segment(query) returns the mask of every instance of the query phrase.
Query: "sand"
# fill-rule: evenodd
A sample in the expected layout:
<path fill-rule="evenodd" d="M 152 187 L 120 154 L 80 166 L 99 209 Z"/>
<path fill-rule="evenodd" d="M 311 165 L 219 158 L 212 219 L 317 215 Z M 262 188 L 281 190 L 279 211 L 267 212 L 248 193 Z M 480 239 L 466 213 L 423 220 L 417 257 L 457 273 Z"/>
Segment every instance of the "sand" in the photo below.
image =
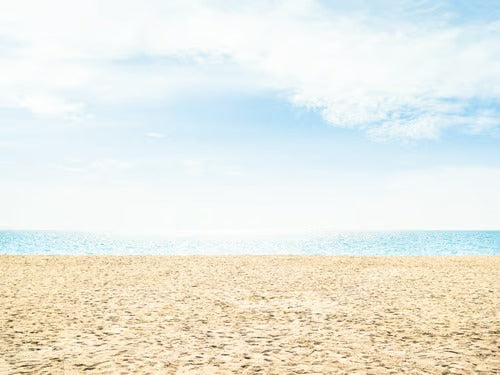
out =
<path fill-rule="evenodd" d="M 21 373 L 70 373 L 123 374 L 132 373 L 255 374 L 368 373 L 372 374 L 471 373 L 498 373 L 500 369 L 499 343 L 500 321 L 500 257 L 420 257 L 414 258 L 229 256 L 225 257 L 76 257 L 0 256 L 0 374 Z"/>

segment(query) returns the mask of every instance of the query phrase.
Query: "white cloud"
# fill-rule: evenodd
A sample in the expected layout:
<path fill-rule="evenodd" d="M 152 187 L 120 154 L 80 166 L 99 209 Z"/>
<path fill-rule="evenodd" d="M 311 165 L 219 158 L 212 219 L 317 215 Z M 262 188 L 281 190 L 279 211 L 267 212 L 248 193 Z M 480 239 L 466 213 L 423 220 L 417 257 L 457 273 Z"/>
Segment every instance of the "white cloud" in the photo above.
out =
<path fill-rule="evenodd" d="M 112 172 L 116 172 L 128 170 L 135 167 L 138 163 L 134 161 L 111 159 L 113 158 L 102 158 L 89 161 L 84 161 L 77 159 L 73 160 L 69 159 L 65 160 L 63 163 L 56 166 L 57 169 L 63 171 L 73 173 L 86 174 L 94 176 L 101 174 L 107 175 Z"/>
<path fill-rule="evenodd" d="M 157 139 L 161 139 L 166 137 L 165 134 L 157 132 L 146 132 L 145 135 L 147 137 Z"/>
<path fill-rule="evenodd" d="M 36 96 L 28 96 L 23 98 L 18 101 L 18 107 L 28 109 L 35 115 L 50 116 L 60 115 L 66 118 L 77 119 L 82 115 L 84 106 L 83 103 L 73 103 L 61 98 L 44 95 L 40 95 Z"/>
<path fill-rule="evenodd" d="M 102 159 L 98 159 L 92 162 L 89 166 L 91 169 L 103 171 L 114 170 L 123 170 L 133 168 L 137 163 L 132 161 L 128 161 L 112 159 L 108 158 L 104 158 Z"/>
<path fill-rule="evenodd" d="M 0 35 L 11 42 L 10 53 L 0 60 L 2 91 L 0 105 L 7 105 L 12 96 L 27 98 L 35 92 L 46 98 L 91 97 L 101 101 L 157 98 L 173 95 L 180 90 L 198 90 L 189 75 L 208 66 L 222 66 L 221 75 L 205 84 L 219 85 L 225 72 L 231 76 L 237 66 L 237 74 L 247 77 L 244 84 L 263 90 L 276 90 L 296 104 L 319 110 L 331 125 L 364 129 L 376 138 L 435 138 L 447 127 L 462 127 L 475 132 L 489 131 L 498 125 L 500 88 L 500 23 L 476 18 L 467 23 L 453 22 L 452 12 L 442 3 L 437 4 L 405 2 L 384 6 L 384 14 L 375 11 L 368 1 L 366 10 L 349 8 L 340 1 L 329 8 L 313 0 L 239 2 L 235 5 L 216 1 L 191 0 L 179 2 L 149 1 L 85 1 L 69 2 L 53 0 L 41 3 L 20 0 L 0 4 Z M 167 67 L 113 66 L 115 61 L 139 56 L 175 58 L 191 67 L 181 75 Z M 28 101 L 25 107 L 36 113 L 46 112 L 67 114 L 84 106 L 61 98 L 59 102 Z"/>

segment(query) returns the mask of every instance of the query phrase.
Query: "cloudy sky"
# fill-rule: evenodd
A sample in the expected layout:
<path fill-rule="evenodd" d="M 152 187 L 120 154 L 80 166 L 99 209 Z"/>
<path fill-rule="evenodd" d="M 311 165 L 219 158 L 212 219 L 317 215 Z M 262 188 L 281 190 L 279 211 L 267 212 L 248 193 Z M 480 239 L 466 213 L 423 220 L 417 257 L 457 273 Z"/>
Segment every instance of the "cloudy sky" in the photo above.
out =
<path fill-rule="evenodd" d="M 0 228 L 89 230 L 175 233 L 288 233 L 341 230 L 404 229 L 500 229 L 500 1 L 328 1 L 294 0 L 282 1 L 158 0 L 0 1 Z"/>

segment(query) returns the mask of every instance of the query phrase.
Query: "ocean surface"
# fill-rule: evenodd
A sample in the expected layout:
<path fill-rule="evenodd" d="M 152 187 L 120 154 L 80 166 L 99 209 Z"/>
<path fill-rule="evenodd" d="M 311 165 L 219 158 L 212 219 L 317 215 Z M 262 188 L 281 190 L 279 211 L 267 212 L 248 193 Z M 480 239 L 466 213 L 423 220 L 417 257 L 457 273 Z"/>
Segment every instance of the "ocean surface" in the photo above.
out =
<path fill-rule="evenodd" d="M 321 255 L 362 255 L 366 256 L 399 255 L 413 256 L 426 255 L 500 255 L 500 231 L 409 231 L 387 232 L 341 232 L 323 235 L 259 237 L 137 237 L 97 233 L 50 231 L 0 231 L 0 254 L 82 255 L 195 255 L 250 254 L 298 254 Z"/>

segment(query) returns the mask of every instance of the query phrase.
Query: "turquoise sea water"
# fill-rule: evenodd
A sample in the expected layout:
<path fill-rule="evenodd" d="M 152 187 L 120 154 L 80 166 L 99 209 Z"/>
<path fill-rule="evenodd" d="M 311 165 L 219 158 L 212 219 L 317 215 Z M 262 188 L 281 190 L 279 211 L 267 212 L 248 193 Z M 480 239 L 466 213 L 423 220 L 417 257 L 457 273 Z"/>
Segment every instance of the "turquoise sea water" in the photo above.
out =
<path fill-rule="evenodd" d="M 90 255 L 103 254 L 140 255 L 209 255 L 232 254 L 299 254 L 322 255 L 409 255 L 413 256 L 424 255 L 500 255 L 500 231 L 412 231 L 390 232 L 342 232 L 325 235 L 265 237 L 225 237 L 136 237 L 91 233 L 52 231 L 0 231 L 0 254 Z"/>

